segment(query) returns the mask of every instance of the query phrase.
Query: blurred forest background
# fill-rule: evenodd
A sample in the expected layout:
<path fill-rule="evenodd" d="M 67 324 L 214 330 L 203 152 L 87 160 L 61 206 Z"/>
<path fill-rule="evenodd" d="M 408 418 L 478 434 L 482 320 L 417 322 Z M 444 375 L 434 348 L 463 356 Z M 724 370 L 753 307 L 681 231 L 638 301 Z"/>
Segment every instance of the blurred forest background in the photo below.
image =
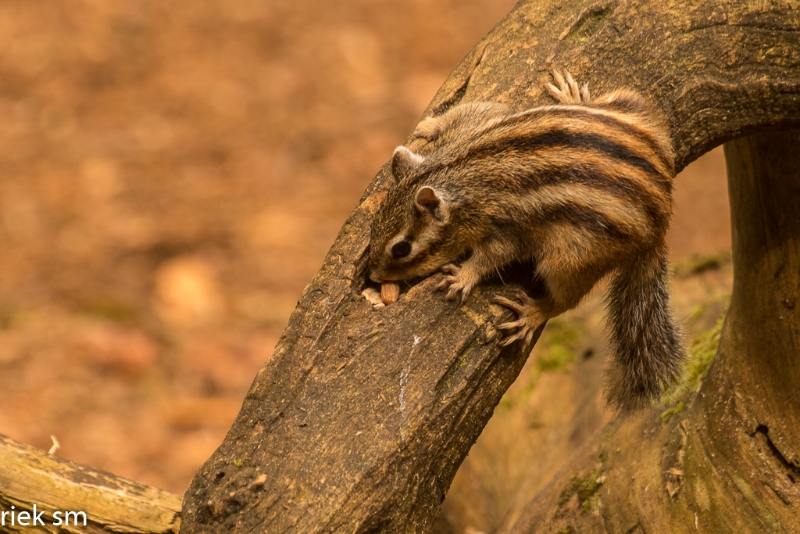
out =
<path fill-rule="evenodd" d="M 406 136 L 443 80 L 474 43 L 512 8 L 513 0 L 411 0 L 407 2 L 287 0 L 191 1 L 10 0 L 0 3 L 0 433 L 47 450 L 54 434 L 62 445 L 59 456 L 178 493 L 225 435 L 258 368 L 267 359 L 300 294 L 371 178 Z M 674 263 L 695 262 L 689 271 L 708 277 L 675 290 L 679 315 L 689 322 L 699 297 L 723 300 L 730 284 L 730 269 L 722 267 L 730 242 L 724 163 L 719 149 L 694 164 L 677 180 L 675 218 L 669 242 Z M 568 417 L 570 412 L 528 408 L 523 428 L 487 429 L 451 493 L 499 495 L 521 481 L 520 458 L 508 459 L 509 443 L 541 442 L 552 417 Z M 585 356 L 554 367 L 566 381 L 584 359 L 602 367 L 603 335 L 579 339 L 556 323 L 550 330 L 570 352 Z M 548 367 L 542 364 L 525 371 L 498 411 L 509 410 Z M 589 325 L 599 324 L 599 302 L 595 296 L 574 314 Z M 487 512 L 469 524 L 466 510 L 450 504 L 453 521 L 487 528 Z M 598 421 L 607 420 L 597 386 L 590 389 Z M 594 427 L 558 438 L 579 444 Z"/>

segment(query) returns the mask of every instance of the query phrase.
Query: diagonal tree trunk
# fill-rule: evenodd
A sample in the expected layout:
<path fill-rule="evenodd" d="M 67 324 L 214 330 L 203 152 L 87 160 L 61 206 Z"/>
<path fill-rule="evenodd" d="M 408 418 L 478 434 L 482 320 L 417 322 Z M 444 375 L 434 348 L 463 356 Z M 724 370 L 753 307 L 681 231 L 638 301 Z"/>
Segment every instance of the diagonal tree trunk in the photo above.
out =
<path fill-rule="evenodd" d="M 525 361 L 527 349 L 499 349 L 494 324 L 503 312 L 487 298 L 506 289 L 481 285 L 465 306 L 457 307 L 432 291 L 437 276 L 410 288 L 396 304 L 375 312 L 362 297 L 370 221 L 391 181 L 384 166 L 345 225 L 316 277 L 306 288 L 275 351 L 258 374 L 224 443 L 197 473 L 184 499 L 182 532 L 423 532 L 430 528 L 455 471 Z M 798 191 L 779 179 L 782 189 L 740 189 L 745 201 L 733 205 L 739 235 L 763 226 L 771 244 L 768 250 L 737 236 L 737 284 L 720 358 L 693 407 L 664 429 L 651 411 L 616 421 L 573 470 L 572 493 L 563 491 L 568 478 L 557 480 L 529 507 L 517 509 L 507 521 L 506 530 L 529 531 L 542 520 L 554 531 L 568 527 L 612 531 L 664 531 L 661 526 L 694 527 L 692 510 L 704 511 L 732 521 L 728 509 L 716 504 L 717 493 L 734 484 L 744 497 L 730 506 L 750 505 L 752 517 L 776 532 L 790 524 L 784 518 L 796 512 L 797 419 L 787 407 L 800 400 L 800 393 L 785 390 L 797 377 L 797 312 L 794 306 L 798 286 L 797 231 L 785 235 L 779 222 L 785 199 Z M 521 110 L 548 101 L 541 88 L 552 66 L 567 68 L 597 94 L 622 86 L 632 87 L 658 103 L 667 115 L 680 169 L 713 146 L 770 126 L 800 127 L 800 6 L 795 2 L 730 1 L 710 3 L 699 0 L 606 2 L 523 0 L 459 65 L 436 96 L 427 112 L 438 112 L 462 100 L 498 100 Z M 751 458 L 786 474 L 771 490 L 785 508 L 778 512 L 769 496 L 744 479 Z M 646 498 L 649 492 L 662 492 L 665 475 L 680 488 L 675 498 Z M 779 204 L 768 211 L 748 210 L 758 199 Z M 629 505 L 627 492 L 635 489 L 646 497 Z M 736 452 L 749 443 L 761 444 L 762 451 Z M 770 322 L 757 338 L 743 335 Z M 627 447 L 617 460 L 612 443 Z M 703 484 L 686 491 L 689 477 Z M 769 340 L 776 352 L 764 351 L 763 339 Z M 763 307 L 749 300 L 769 297 Z"/>

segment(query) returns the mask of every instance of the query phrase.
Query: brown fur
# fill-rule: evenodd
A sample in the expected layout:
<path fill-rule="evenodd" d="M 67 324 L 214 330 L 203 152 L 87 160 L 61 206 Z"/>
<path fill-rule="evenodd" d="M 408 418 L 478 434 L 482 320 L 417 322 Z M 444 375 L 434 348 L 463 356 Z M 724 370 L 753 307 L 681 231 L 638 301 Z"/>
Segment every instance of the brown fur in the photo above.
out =
<path fill-rule="evenodd" d="M 666 288 L 665 236 L 670 218 L 674 157 L 662 117 L 645 99 L 630 90 L 618 90 L 592 101 L 587 86 L 579 87 L 569 75 L 554 74 L 554 83 L 546 87 L 559 104 L 516 112 L 494 103 L 465 103 L 421 122 L 414 134 L 430 142 L 419 155 L 399 146 L 391 164 L 397 182 L 381 205 L 372 229 L 370 275 L 377 282 L 408 280 L 444 270 L 448 275 L 439 287 L 448 290 L 447 298 L 466 300 L 472 288 L 484 277 L 513 261 L 533 259 L 549 294 L 535 301 L 520 291 L 517 302 L 499 296 L 494 301 L 517 312 L 518 320 L 499 325 L 501 329 L 517 331 L 501 342 L 530 341 L 535 330 L 545 321 L 575 307 L 601 278 L 613 274 L 608 297 L 610 326 L 620 371 L 613 374 L 608 394 L 611 401 L 624 408 L 639 407 L 659 394 L 661 387 L 678 376 L 683 353 L 680 337 L 672 322 Z M 453 263 L 467 257 L 458 267 Z"/>

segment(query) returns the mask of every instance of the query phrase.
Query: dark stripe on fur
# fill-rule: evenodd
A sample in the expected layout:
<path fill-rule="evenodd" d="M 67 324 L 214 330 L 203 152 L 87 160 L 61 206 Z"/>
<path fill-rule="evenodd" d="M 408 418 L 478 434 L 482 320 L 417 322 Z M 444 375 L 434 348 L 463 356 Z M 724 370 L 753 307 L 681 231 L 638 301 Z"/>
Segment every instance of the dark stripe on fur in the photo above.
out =
<path fill-rule="evenodd" d="M 652 192 L 645 189 L 640 182 L 623 173 L 607 172 L 614 169 L 602 168 L 568 167 L 562 168 L 548 168 L 544 167 L 537 171 L 538 178 L 535 190 L 539 187 L 551 185 L 558 183 L 579 184 L 608 193 L 634 206 L 641 205 L 654 227 L 661 227 L 667 224 L 669 216 L 669 209 L 663 209 L 663 205 L 669 206 L 669 199 L 659 198 L 654 198 Z"/>
<path fill-rule="evenodd" d="M 529 137 L 510 137 L 498 139 L 487 138 L 488 143 L 479 143 L 459 160 L 452 162 L 456 164 L 461 162 L 474 163 L 475 159 L 501 157 L 505 154 L 511 154 L 525 151 L 535 152 L 544 148 L 557 147 L 576 147 L 599 152 L 617 160 L 624 161 L 653 177 L 660 188 L 667 190 L 665 186 L 670 180 L 662 175 L 648 160 L 629 147 L 613 141 L 606 136 L 593 133 L 583 133 L 579 134 L 558 130 L 535 134 Z"/>
<path fill-rule="evenodd" d="M 609 134 L 613 134 L 613 130 L 618 130 L 644 142 L 664 167 L 670 171 L 672 170 L 672 159 L 661 144 L 651 134 L 649 130 L 611 116 L 592 112 L 584 105 L 577 105 L 573 107 L 553 107 L 539 108 L 512 116 L 493 127 L 494 131 L 509 125 L 530 123 L 538 117 L 548 118 L 560 116 L 566 118 L 578 119 L 584 121 L 587 125 L 602 124 L 610 129 Z M 625 106 L 616 106 L 604 104 L 591 105 L 591 107 L 608 109 L 612 112 L 616 109 L 625 110 Z M 638 113 L 631 113 L 631 115 L 642 117 L 650 121 L 649 114 L 645 112 L 641 104 L 637 109 Z"/>
<path fill-rule="evenodd" d="M 627 204 L 641 206 L 655 228 L 665 227 L 668 223 L 671 202 L 667 193 L 663 192 L 656 197 L 652 190 L 647 190 L 642 182 L 612 165 L 604 166 L 577 166 L 571 165 L 559 166 L 549 165 L 543 166 L 531 167 L 529 173 L 515 176 L 509 175 L 496 176 L 485 175 L 484 178 L 492 180 L 498 190 L 502 190 L 516 196 L 520 196 L 533 193 L 542 187 L 558 184 L 578 184 L 611 194 Z M 435 179 L 427 182 L 434 187 L 441 186 Z M 504 167 L 497 167 L 500 172 L 504 171 Z M 543 163 L 548 160 L 543 153 Z"/>
<path fill-rule="evenodd" d="M 589 207 L 571 203 L 566 203 L 546 206 L 543 210 L 534 213 L 532 218 L 526 217 L 515 217 L 506 213 L 489 214 L 488 218 L 492 227 L 505 237 L 513 236 L 516 242 L 518 235 L 521 243 L 530 238 L 530 223 L 539 224 L 543 227 L 555 223 L 566 223 L 579 228 L 588 230 L 594 234 L 620 241 L 631 239 L 631 235 L 622 228 L 611 218 L 604 213 Z M 516 223 L 519 221 L 528 221 Z"/>
<path fill-rule="evenodd" d="M 566 223 L 579 228 L 588 230 L 595 234 L 610 238 L 616 241 L 625 241 L 631 239 L 631 235 L 622 228 L 611 218 L 601 211 L 594 208 L 572 203 L 564 203 L 566 204 L 551 205 L 536 213 L 534 220 L 540 224 Z M 602 208 L 602 204 L 597 207 Z"/>

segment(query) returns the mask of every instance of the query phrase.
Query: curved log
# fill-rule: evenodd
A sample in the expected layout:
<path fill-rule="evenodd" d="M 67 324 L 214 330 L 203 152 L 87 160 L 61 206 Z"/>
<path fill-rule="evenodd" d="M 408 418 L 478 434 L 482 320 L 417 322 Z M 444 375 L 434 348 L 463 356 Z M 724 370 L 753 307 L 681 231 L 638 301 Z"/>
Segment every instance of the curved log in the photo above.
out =
<path fill-rule="evenodd" d="M 482 284 L 461 308 L 432 292 L 438 276 L 411 287 L 396 304 L 375 312 L 359 294 L 365 285 L 366 253 L 372 216 L 391 180 L 383 167 L 344 226 L 317 276 L 306 288 L 275 351 L 258 374 L 225 441 L 197 473 L 185 495 L 182 533 L 262 530 L 270 532 L 424 532 L 430 528 L 455 471 L 521 367 L 529 351 L 515 347 L 500 351 L 494 324 L 504 312 L 487 299 L 507 289 Z M 657 101 L 667 115 L 680 169 L 713 146 L 768 126 L 800 127 L 800 11 L 794 3 L 773 3 L 766 8 L 752 0 L 709 4 L 700 0 L 608 2 L 523 0 L 458 66 L 430 104 L 428 113 L 442 110 L 462 100 L 499 100 L 521 110 L 548 101 L 542 89 L 552 67 L 567 68 L 596 94 L 626 85 Z M 633 418 L 618 422 L 610 431 L 640 442 L 642 420 Z"/>

